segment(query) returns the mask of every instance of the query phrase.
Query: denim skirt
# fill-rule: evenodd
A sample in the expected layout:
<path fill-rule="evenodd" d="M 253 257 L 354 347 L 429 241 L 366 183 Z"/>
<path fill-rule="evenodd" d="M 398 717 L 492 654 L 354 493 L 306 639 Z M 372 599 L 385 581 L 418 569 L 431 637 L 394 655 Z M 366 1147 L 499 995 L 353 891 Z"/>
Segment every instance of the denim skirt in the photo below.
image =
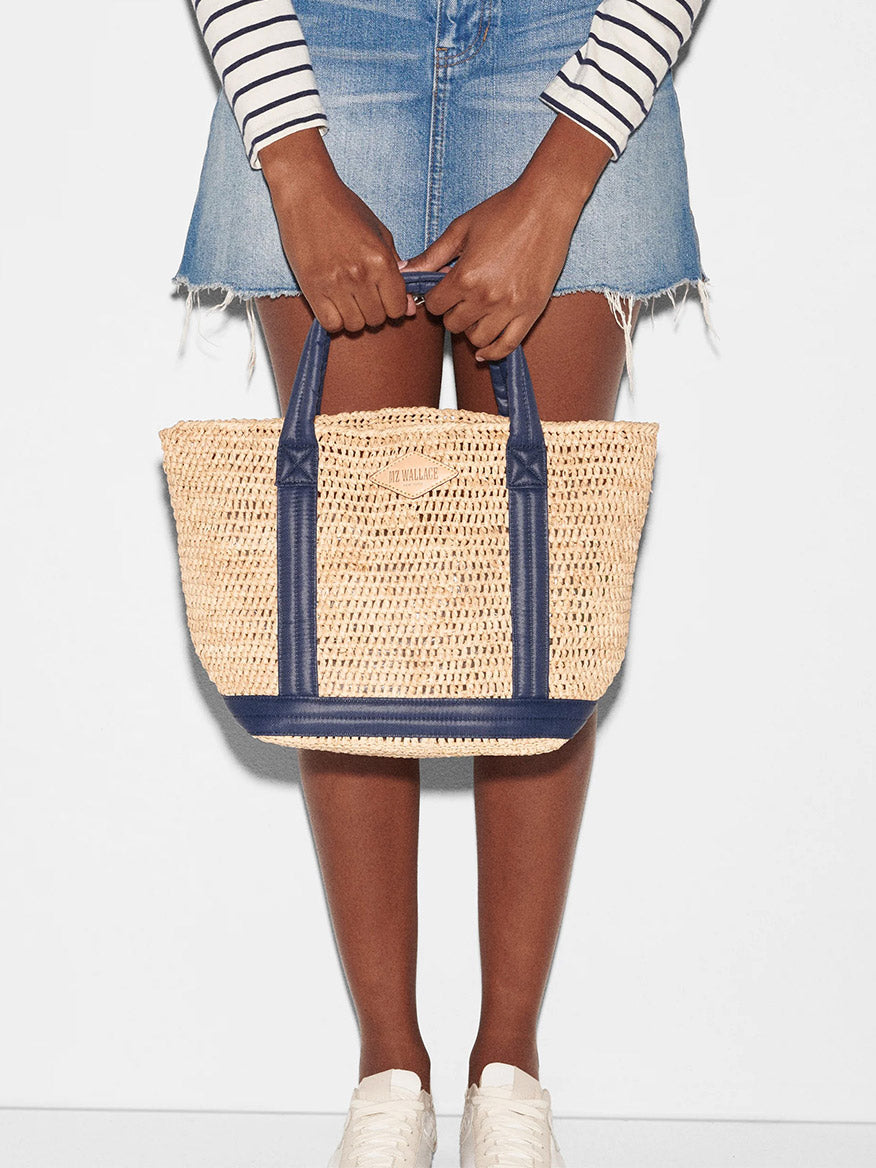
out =
<path fill-rule="evenodd" d="M 557 115 L 537 96 L 568 58 L 585 43 L 597 0 L 295 0 L 330 129 L 323 140 L 339 176 L 389 228 L 401 258 L 416 256 L 438 237 L 453 218 L 515 181 Z M 706 285 L 692 210 L 679 108 L 671 70 L 658 88 L 651 109 L 617 161 L 608 162 L 577 223 L 553 295 L 591 289 L 605 293 L 628 338 L 632 303 L 696 286 L 708 321 Z M 239 129 L 224 91 L 219 89 L 181 261 L 172 283 L 187 290 L 186 322 L 203 289 L 225 291 L 221 309 L 237 298 L 245 302 L 253 329 L 252 298 L 301 294 L 284 252 L 264 172 L 250 166 Z M 254 364 L 254 332 L 249 364 Z"/>

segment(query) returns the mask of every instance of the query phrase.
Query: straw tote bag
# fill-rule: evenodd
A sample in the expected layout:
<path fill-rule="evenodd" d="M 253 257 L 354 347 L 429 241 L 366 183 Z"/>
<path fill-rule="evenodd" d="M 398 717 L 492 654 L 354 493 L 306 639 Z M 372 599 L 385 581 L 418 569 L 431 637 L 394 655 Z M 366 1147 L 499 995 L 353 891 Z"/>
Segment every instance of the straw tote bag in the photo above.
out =
<path fill-rule="evenodd" d="M 651 488 L 658 424 L 626 421 L 540 421 L 523 347 L 489 366 L 499 414 L 427 407 L 400 407 L 319 414 L 330 336 L 315 318 L 300 357 L 285 419 L 181 421 L 159 433 L 173 513 L 189 630 L 200 661 L 238 722 L 255 738 L 279 745 L 398 757 L 544 753 L 558 748 L 581 728 L 620 667 L 626 649 L 634 568 Z M 402 272 L 409 293 L 426 293 L 445 273 Z"/>

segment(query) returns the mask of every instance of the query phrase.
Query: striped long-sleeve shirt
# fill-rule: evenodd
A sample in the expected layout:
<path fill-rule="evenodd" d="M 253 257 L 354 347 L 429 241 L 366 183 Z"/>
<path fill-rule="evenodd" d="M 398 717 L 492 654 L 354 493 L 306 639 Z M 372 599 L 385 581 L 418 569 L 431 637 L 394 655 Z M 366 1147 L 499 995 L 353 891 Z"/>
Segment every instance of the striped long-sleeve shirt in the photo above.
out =
<path fill-rule="evenodd" d="M 659 84 L 675 62 L 681 48 L 689 37 L 704 0 L 602 0 L 595 11 L 586 42 L 562 66 L 537 97 L 552 109 L 571 118 L 607 143 L 615 161 L 625 149 L 629 136 L 646 118 Z M 192 0 L 198 23 L 241 133 L 251 168 L 261 169 L 258 150 L 296 130 L 317 126 L 323 135 L 329 131 L 309 52 L 292 0 Z"/>

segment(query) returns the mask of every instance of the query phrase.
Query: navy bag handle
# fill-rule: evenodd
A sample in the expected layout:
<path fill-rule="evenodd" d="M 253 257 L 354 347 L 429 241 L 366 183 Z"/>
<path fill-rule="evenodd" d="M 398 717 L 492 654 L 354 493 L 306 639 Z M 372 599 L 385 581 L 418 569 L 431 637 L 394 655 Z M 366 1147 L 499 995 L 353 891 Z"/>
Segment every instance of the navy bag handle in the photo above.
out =
<path fill-rule="evenodd" d="M 331 336 L 315 318 L 307 335 L 298 366 L 280 440 L 280 448 L 298 452 L 315 443 L 314 418 L 319 411 Z M 499 414 L 510 418 L 509 446 L 522 451 L 544 448 L 544 439 L 529 371 L 522 347 L 518 345 L 505 359 L 488 363 Z M 416 294 L 425 292 L 439 283 L 447 272 L 401 271 L 408 292 Z"/>
<path fill-rule="evenodd" d="M 316 557 L 318 450 L 314 421 L 321 403 L 330 337 L 318 319 L 314 319 L 302 349 L 278 445 L 276 465 L 277 503 L 278 627 L 279 695 L 302 697 L 318 696 L 316 620 Z M 506 450 L 506 484 L 508 489 L 514 698 L 548 698 L 549 647 L 549 578 L 546 445 L 523 347 L 518 345 L 506 358 L 488 363 L 499 414 L 509 417 L 509 435 Z M 435 286 L 447 272 L 401 271 L 408 292 L 418 294 Z"/>

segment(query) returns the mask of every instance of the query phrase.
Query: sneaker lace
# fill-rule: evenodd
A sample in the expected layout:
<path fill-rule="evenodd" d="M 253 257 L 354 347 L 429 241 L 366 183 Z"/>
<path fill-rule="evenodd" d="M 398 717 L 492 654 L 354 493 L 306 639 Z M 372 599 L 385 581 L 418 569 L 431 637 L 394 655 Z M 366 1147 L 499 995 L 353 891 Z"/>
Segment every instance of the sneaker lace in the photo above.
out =
<path fill-rule="evenodd" d="M 478 1147 L 478 1168 L 522 1168 L 533 1168 L 538 1164 L 544 1145 L 548 1105 L 546 1100 L 512 1100 L 475 1097 L 474 1102 L 480 1117 Z"/>
<path fill-rule="evenodd" d="M 426 1103 L 422 1100 L 399 1099 L 380 1101 L 353 1099 L 351 1103 L 351 1127 L 349 1139 L 351 1162 L 357 1168 L 395 1168 L 397 1159 L 404 1164 L 419 1127 L 418 1113 L 424 1110 Z M 388 1154 L 392 1157 L 388 1165 L 387 1158 Z"/>

